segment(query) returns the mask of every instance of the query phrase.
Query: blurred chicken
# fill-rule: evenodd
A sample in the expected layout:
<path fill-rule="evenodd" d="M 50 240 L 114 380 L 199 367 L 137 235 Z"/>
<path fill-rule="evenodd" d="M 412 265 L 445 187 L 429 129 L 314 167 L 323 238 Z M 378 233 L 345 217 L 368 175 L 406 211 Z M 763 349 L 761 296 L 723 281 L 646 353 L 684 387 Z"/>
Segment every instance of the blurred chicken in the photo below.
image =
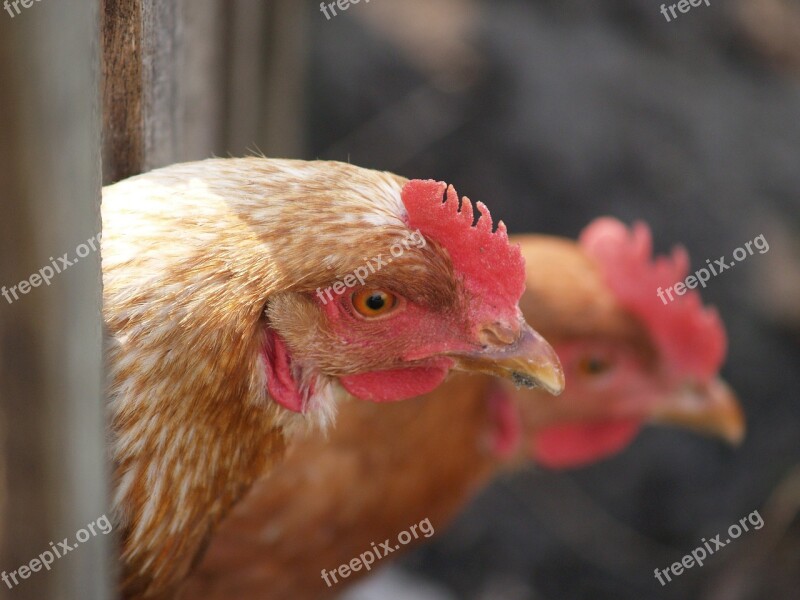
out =
<path fill-rule="evenodd" d="M 643 224 L 629 230 L 613 219 L 599 219 L 584 231 L 579 243 L 550 237 L 519 237 L 527 264 L 527 289 L 520 303 L 527 318 L 552 341 L 562 359 L 568 384 L 563 394 L 555 399 L 533 391 L 505 389 L 487 377 L 458 375 L 427 396 L 383 408 L 355 401 L 342 405 L 338 424 L 328 435 L 293 441 L 284 463 L 258 484 L 222 525 L 182 598 L 213 600 L 298 600 L 329 597 L 368 573 L 363 567 L 335 583 L 330 573 L 385 540 L 395 547 L 398 534 L 427 519 L 440 532 L 464 504 L 499 471 L 531 458 L 551 467 L 569 467 L 596 461 L 626 447 L 646 422 L 675 423 L 737 443 L 744 433 L 744 419 L 735 397 L 717 376 L 726 350 L 725 332 L 715 310 L 702 308 L 697 292 L 690 292 L 665 307 L 655 292 L 684 278 L 689 267 L 686 253 L 678 248 L 670 259 L 651 260 L 651 234 Z M 421 534 L 404 549 L 426 539 Z M 325 568 L 331 587 L 320 576 Z"/>
<path fill-rule="evenodd" d="M 472 205 L 465 198 L 461 206 L 454 190 L 434 181 L 414 181 L 345 164 L 245 158 L 179 164 L 125 180 L 104 189 L 102 206 L 104 314 L 108 334 L 116 516 L 122 533 L 123 593 L 127 598 L 171 598 L 221 518 L 281 456 L 288 435 L 333 420 L 339 385 L 358 398 L 377 402 L 404 399 L 432 391 L 453 368 L 502 375 L 526 385 L 540 384 L 556 394 L 563 387 L 563 374 L 553 350 L 524 322 L 518 304 L 526 277 L 519 247 L 509 245 L 502 222 L 494 233 L 487 209 L 479 202 L 480 219 L 473 225 Z"/>

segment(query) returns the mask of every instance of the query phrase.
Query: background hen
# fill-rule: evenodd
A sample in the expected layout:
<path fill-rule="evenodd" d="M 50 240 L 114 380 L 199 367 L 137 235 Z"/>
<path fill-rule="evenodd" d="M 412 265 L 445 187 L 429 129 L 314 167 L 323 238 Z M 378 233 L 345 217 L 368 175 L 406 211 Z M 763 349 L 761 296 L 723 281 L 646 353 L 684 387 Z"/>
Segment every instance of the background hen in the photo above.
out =
<path fill-rule="evenodd" d="M 687 262 L 680 250 L 668 261 L 651 262 L 650 232 L 641 224 L 629 231 L 618 221 L 602 218 L 583 231 L 580 244 L 547 236 L 520 238 L 528 269 L 522 307 L 529 320 L 546 334 L 562 357 L 568 384 L 563 394 L 554 399 L 534 391 L 511 391 L 487 378 L 457 376 L 427 396 L 386 408 L 353 402 L 343 405 L 338 425 L 325 440 L 320 436 L 292 442 L 286 462 L 258 484 L 218 531 L 200 568 L 191 579 L 185 598 L 244 598 L 316 598 L 335 594 L 368 572 L 362 568 L 329 588 L 319 575 L 322 569 L 330 572 L 386 538 L 394 541 L 398 533 L 427 518 L 439 532 L 474 493 L 500 471 L 530 458 L 550 466 L 565 467 L 596 461 L 626 446 L 646 422 L 680 423 L 738 443 L 743 433 L 743 415 L 734 397 L 717 377 L 725 351 L 725 331 L 715 311 L 703 308 L 694 291 L 666 310 L 653 292 L 658 279 L 685 277 Z"/>
<path fill-rule="evenodd" d="M 413 181 L 344 164 L 247 158 L 181 164 L 147 173 L 105 188 L 103 202 L 104 315 L 109 334 L 110 388 L 116 485 L 115 505 L 123 531 L 124 586 L 127 597 L 170 597 L 219 520 L 259 476 L 270 469 L 283 450 L 286 436 L 309 424 L 323 426 L 333 418 L 337 382 L 358 398 L 380 401 L 397 400 L 432 391 L 452 368 L 489 372 L 559 392 L 564 380 L 554 351 L 523 320 L 518 305 L 525 276 L 519 248 L 509 245 L 503 224 L 494 233 L 487 209 L 478 202 L 481 217 L 474 226 L 470 201 L 460 202 L 451 186 L 443 204 L 444 183 Z M 349 283 L 348 276 L 418 231 L 420 244 L 403 246 L 369 275 L 369 286 Z M 320 293 L 333 285 L 334 295 Z"/>

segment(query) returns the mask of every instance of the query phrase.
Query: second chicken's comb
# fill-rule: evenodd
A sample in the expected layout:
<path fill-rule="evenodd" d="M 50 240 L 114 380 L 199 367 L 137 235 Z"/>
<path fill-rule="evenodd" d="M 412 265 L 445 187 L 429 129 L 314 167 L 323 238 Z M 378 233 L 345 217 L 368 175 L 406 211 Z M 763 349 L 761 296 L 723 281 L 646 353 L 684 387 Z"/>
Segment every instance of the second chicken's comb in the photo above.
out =
<path fill-rule="evenodd" d="M 630 229 L 614 218 L 602 217 L 589 224 L 580 235 L 580 245 L 588 255 L 596 261 L 607 283 L 622 305 L 638 317 L 649 330 L 658 350 L 663 353 L 676 372 L 690 374 L 704 379 L 716 375 L 726 354 L 727 342 L 725 329 L 715 309 L 704 307 L 699 293 L 695 290 L 687 290 L 683 296 L 674 295 L 674 300 L 665 305 L 658 295 L 658 290 L 664 290 L 684 280 L 688 272 L 689 260 L 686 251 L 680 247 L 675 249 L 671 257 L 652 257 L 652 235 L 647 225 L 639 222 Z"/>
<path fill-rule="evenodd" d="M 464 196 L 459 211 L 459 199 L 454 187 L 431 180 L 411 180 L 402 189 L 402 200 L 408 213 L 408 224 L 411 229 L 418 229 L 427 238 L 435 241 L 446 249 L 457 273 L 462 276 L 466 290 L 474 297 L 482 298 L 487 308 L 496 312 L 499 308 L 510 317 L 516 314 L 517 304 L 524 290 L 525 278 L 525 265 L 519 246 L 510 244 L 505 225 L 500 221 L 496 231 L 492 231 L 493 225 L 489 211 L 481 201 L 476 204 L 480 217 L 477 223 L 473 225 L 474 215 L 471 201 Z"/>

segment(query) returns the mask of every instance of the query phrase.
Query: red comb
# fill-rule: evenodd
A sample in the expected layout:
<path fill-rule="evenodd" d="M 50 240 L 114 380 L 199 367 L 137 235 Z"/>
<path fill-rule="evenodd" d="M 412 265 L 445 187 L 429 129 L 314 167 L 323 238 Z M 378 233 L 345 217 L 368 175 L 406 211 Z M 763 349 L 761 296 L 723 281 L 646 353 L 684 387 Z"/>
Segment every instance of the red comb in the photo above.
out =
<path fill-rule="evenodd" d="M 476 205 L 481 217 L 473 227 L 473 204 L 464 196 L 459 211 L 459 199 L 454 187 L 431 180 L 411 180 L 402 189 L 402 200 L 408 213 L 408 224 L 411 229 L 417 229 L 427 238 L 435 241 L 446 249 L 457 273 L 462 276 L 465 289 L 474 298 L 481 298 L 484 302 L 473 317 L 484 318 L 502 316 L 516 319 L 518 302 L 524 290 L 525 282 L 525 267 L 519 246 L 509 244 L 506 228 L 501 220 L 494 233 L 491 216 L 485 205 L 478 201 Z M 442 201 L 446 188 L 447 192 L 446 201 Z"/>
<path fill-rule="evenodd" d="M 598 263 L 606 281 L 622 304 L 644 322 L 658 348 L 677 375 L 691 375 L 705 380 L 717 374 L 726 354 L 727 342 L 724 326 L 714 308 L 704 308 L 699 293 L 695 290 L 689 290 L 682 296 L 673 293 L 674 300 L 665 305 L 657 294 L 658 287 L 665 289 L 683 281 L 688 273 L 689 261 L 687 252 L 681 247 L 675 247 L 671 257 L 652 258 L 652 235 L 646 224 L 638 222 L 629 230 L 621 221 L 604 216 L 590 223 L 581 234 L 579 242 L 588 255 Z"/>

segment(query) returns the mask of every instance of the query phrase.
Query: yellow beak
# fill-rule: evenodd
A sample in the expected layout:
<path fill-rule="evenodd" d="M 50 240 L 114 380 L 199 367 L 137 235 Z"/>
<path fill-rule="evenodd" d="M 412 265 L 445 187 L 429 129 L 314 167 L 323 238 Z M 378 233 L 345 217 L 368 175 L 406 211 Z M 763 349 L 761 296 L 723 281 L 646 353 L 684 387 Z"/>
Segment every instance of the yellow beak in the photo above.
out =
<path fill-rule="evenodd" d="M 670 397 L 663 407 L 659 407 L 652 415 L 653 423 L 679 426 L 704 434 L 721 438 L 734 445 L 738 445 L 744 437 L 746 426 L 744 414 L 735 394 L 723 380 L 718 378 L 707 384 L 695 385 L 688 385 Z"/>
<path fill-rule="evenodd" d="M 507 379 L 519 387 L 533 388 L 540 387 L 552 394 L 557 395 L 563 391 L 565 383 L 562 366 L 554 350 L 546 340 L 523 321 L 515 338 L 510 339 L 507 329 L 490 326 L 484 328 L 485 338 L 493 342 L 485 344 L 485 349 L 475 352 L 455 355 L 457 370 L 483 373 Z"/>

